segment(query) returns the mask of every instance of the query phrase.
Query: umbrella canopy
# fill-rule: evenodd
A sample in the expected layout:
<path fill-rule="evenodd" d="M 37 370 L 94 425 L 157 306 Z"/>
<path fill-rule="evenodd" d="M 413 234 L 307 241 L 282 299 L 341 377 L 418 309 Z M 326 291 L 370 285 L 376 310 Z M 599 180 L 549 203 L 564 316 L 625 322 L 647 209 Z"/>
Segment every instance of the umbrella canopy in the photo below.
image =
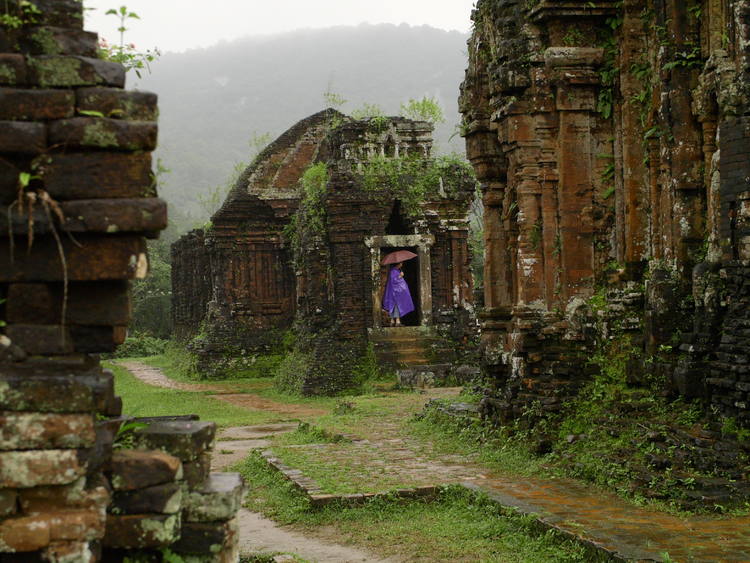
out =
<path fill-rule="evenodd" d="M 390 264 L 395 264 L 409 260 L 417 257 L 417 254 L 414 253 L 407 250 L 397 250 L 399 251 L 392 252 L 388 254 L 382 259 L 381 264 L 385 265 Z"/>

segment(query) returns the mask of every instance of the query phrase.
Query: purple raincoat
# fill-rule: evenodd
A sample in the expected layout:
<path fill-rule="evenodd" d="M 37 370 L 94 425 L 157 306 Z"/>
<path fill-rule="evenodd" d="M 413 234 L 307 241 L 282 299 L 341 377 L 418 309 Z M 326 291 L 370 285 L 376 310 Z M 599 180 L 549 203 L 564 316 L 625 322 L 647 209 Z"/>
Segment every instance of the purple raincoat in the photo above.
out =
<path fill-rule="evenodd" d="M 398 268 L 393 267 L 390 271 L 383 299 L 382 308 L 391 315 L 397 305 L 401 317 L 415 310 L 412 298 L 406 281 L 400 276 L 401 272 Z"/>

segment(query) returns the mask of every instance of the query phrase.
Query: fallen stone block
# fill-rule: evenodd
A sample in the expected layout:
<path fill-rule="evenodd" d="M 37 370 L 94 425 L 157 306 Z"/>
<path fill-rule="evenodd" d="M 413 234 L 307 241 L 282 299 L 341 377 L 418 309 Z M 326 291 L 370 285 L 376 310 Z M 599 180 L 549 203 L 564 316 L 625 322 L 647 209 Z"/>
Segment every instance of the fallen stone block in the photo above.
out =
<path fill-rule="evenodd" d="M 159 451 L 121 450 L 114 452 L 112 457 L 110 478 L 113 488 L 117 491 L 127 491 L 146 488 L 152 486 L 175 481 L 182 479 L 182 464 L 178 458 Z"/>
<path fill-rule="evenodd" d="M 129 91 L 112 88 L 83 88 L 76 91 L 77 111 L 99 111 L 106 117 L 110 118 L 143 121 L 156 121 L 158 117 L 157 95 L 149 92 Z"/>
<path fill-rule="evenodd" d="M 113 548 L 144 548 L 165 547 L 180 539 L 180 514 L 171 515 L 155 514 L 129 515 L 108 515 L 106 525 L 106 531 L 102 542 L 103 546 Z"/>
<path fill-rule="evenodd" d="M 134 151 L 138 150 L 151 151 L 156 148 L 157 132 L 157 126 L 155 122 L 129 121 L 96 117 L 77 117 L 52 122 L 49 127 L 49 144 L 54 145 L 63 145 L 68 148 L 92 148 Z"/>
<path fill-rule="evenodd" d="M 188 522 L 205 522 L 229 520 L 234 517 L 241 506 L 245 490 L 245 483 L 239 473 L 211 473 L 205 483 L 197 489 L 189 491 L 184 499 L 183 514 L 183 519 Z"/>
<path fill-rule="evenodd" d="M 238 539 L 238 527 L 237 518 L 225 522 L 200 523 L 196 522 L 183 522 L 180 539 L 169 548 L 185 558 L 186 555 L 212 557 L 211 559 L 196 559 L 196 561 L 206 562 L 211 561 L 231 561 L 227 559 L 212 559 L 225 551 L 232 552 L 233 549 L 237 549 Z"/>
<path fill-rule="evenodd" d="M 42 485 L 62 485 L 71 483 L 85 474 L 86 467 L 79 462 L 78 452 L 74 450 L 38 450 L 34 451 L 12 452 L 0 452 L 0 488 L 19 488 L 34 487 Z"/>
<path fill-rule="evenodd" d="M 93 416 L 85 414 L 6 413 L 0 411 L 0 450 L 56 449 L 77 448 L 88 448 L 94 445 L 95 436 Z"/>
<path fill-rule="evenodd" d="M 168 421 L 151 423 L 146 428 L 140 429 L 135 433 L 135 441 L 139 448 L 147 449 L 162 450 L 184 461 L 194 461 L 204 452 L 212 447 L 215 436 L 216 426 L 214 422 L 190 421 Z"/>
<path fill-rule="evenodd" d="M 110 512 L 114 514 L 139 514 L 148 513 L 173 514 L 180 511 L 183 497 L 181 484 L 177 482 L 173 482 L 137 490 L 116 492 L 113 496 Z"/>

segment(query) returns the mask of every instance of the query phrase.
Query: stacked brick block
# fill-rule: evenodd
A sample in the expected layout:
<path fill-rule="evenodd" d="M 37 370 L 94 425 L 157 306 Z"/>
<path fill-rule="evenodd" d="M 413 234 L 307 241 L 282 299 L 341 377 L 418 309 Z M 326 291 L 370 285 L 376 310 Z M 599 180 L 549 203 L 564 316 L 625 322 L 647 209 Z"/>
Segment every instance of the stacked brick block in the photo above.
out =
<path fill-rule="evenodd" d="M 9 0 L 0 10 L 18 24 L 0 28 L 0 339 L 0 562 L 85 562 L 105 560 L 118 511 L 158 516 L 146 526 L 163 546 L 173 544 L 182 538 L 182 496 L 210 485 L 208 470 L 213 424 L 193 422 L 209 438 L 190 445 L 191 453 L 168 455 L 156 450 L 171 448 L 171 441 L 149 443 L 151 426 L 138 436 L 141 451 L 112 453 L 116 434 L 123 421 L 121 400 L 115 395 L 113 374 L 101 368 L 97 354 L 112 351 L 125 337 L 131 309 L 129 282 L 148 274 L 145 237 L 156 236 L 166 225 L 166 204 L 155 195 L 150 152 L 156 147 L 156 95 L 124 90 L 125 70 L 121 65 L 97 58 L 97 35 L 83 30 L 82 4 L 74 0 L 35 0 L 31 3 Z M 146 476 L 158 461 L 172 473 L 157 482 L 120 483 L 116 476 Z M 236 537 L 224 534 L 225 543 L 200 560 L 236 560 Z M 136 540 L 117 543 L 125 554 L 145 546 Z M 172 434 L 192 434 L 172 428 Z"/>

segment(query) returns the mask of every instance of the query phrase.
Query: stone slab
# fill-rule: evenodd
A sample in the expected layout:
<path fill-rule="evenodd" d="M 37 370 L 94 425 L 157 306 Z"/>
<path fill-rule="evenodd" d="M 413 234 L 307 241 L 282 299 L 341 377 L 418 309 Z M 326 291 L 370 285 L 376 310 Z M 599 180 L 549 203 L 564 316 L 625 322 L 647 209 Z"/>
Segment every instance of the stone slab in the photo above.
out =
<path fill-rule="evenodd" d="M 10 518 L 0 521 L 0 552 L 32 552 L 46 547 L 50 542 L 50 527 L 48 522 L 43 518 L 36 516 L 21 516 Z"/>
<path fill-rule="evenodd" d="M 146 488 L 152 486 L 176 481 L 182 478 L 182 465 L 179 459 L 160 451 L 121 450 L 113 453 L 111 465 L 111 481 L 113 488 L 117 491 L 127 491 Z"/>
<path fill-rule="evenodd" d="M 111 118 L 144 121 L 156 121 L 158 117 L 157 95 L 149 92 L 129 91 L 112 88 L 83 88 L 76 91 L 77 111 L 96 111 L 101 113 L 106 117 Z"/>
<path fill-rule="evenodd" d="M 20 373 L 12 374 L 8 373 L 9 368 L 3 368 L 4 373 L 0 373 L 0 410 L 58 412 L 90 412 L 97 408 L 93 389 L 83 381 L 69 374 L 36 376 L 23 369 Z"/>
<path fill-rule="evenodd" d="M 6 328 L 6 333 L 13 343 L 31 355 L 63 355 L 72 353 L 74 349 L 73 340 L 67 327 L 59 325 L 41 325 L 9 324 Z"/>
<path fill-rule="evenodd" d="M 68 284 L 67 319 L 68 323 L 81 325 L 96 326 L 102 325 L 107 326 L 125 325 L 129 323 L 131 314 L 131 302 L 127 282 L 116 281 L 103 283 L 76 282 Z M 63 284 L 35 283 L 9 284 L 7 289 L 6 304 L 6 322 L 13 324 L 17 323 L 40 324 L 60 324 L 64 291 Z"/>
<path fill-rule="evenodd" d="M 101 198 L 133 198 L 150 197 L 155 195 L 154 182 L 151 167 L 151 156 L 147 153 L 138 153 L 134 154 L 110 152 L 98 152 L 94 153 L 69 153 L 52 155 L 51 160 L 45 167 L 44 179 L 45 187 L 52 197 L 59 201 Z"/>
<path fill-rule="evenodd" d="M 108 236 L 82 235 L 77 238 L 78 246 L 66 237 L 62 237 L 62 246 L 66 258 L 68 281 L 96 281 L 134 279 L 141 279 L 147 274 L 148 266 L 145 241 L 142 237 L 127 235 Z M 0 239 L 0 282 L 53 281 L 63 281 L 63 273 L 59 259 L 59 252 L 53 237 L 45 236 L 36 240 L 30 252 L 15 252 L 14 261 L 11 262 L 9 245 L 6 239 Z"/>
<path fill-rule="evenodd" d="M 27 28 L 19 41 L 20 51 L 33 55 L 58 55 L 62 54 L 89 57 L 97 57 L 98 39 L 97 33 L 54 26 L 38 26 Z"/>
<path fill-rule="evenodd" d="M 141 514 L 145 513 L 174 514 L 180 511 L 183 497 L 182 488 L 179 482 L 172 482 L 137 490 L 116 492 L 113 497 L 110 512 L 114 514 Z"/>
<path fill-rule="evenodd" d="M 168 546 L 180 538 L 180 513 L 171 515 L 153 514 L 131 515 L 108 515 L 105 535 L 102 543 L 104 547 L 115 548 L 155 548 Z"/>
<path fill-rule="evenodd" d="M 27 514 L 36 513 L 48 513 L 63 509 L 79 509 L 104 514 L 111 498 L 109 492 L 104 486 L 94 486 L 92 480 L 82 477 L 68 485 L 48 486 L 42 486 L 18 490 L 18 501 L 21 511 Z"/>
<path fill-rule="evenodd" d="M 133 151 L 151 151 L 156 148 L 157 134 L 157 126 L 155 122 L 127 121 L 107 118 L 91 117 L 76 117 L 52 122 L 49 127 L 49 143 L 53 145 L 60 145 L 70 149 L 83 148 L 94 148 Z"/>
<path fill-rule="evenodd" d="M 206 481 L 198 489 L 189 491 L 185 497 L 183 519 L 189 522 L 200 522 L 223 521 L 233 518 L 241 506 L 245 490 L 245 483 L 239 473 L 211 473 Z"/>
<path fill-rule="evenodd" d="M 104 85 L 122 88 L 125 84 L 125 68 L 120 64 L 96 58 L 60 55 L 51 55 L 47 56 L 30 57 L 27 62 L 29 71 L 29 84 L 45 88 L 57 88 Z"/>
<path fill-rule="evenodd" d="M 17 89 L 3 88 L 0 91 L 0 120 L 17 121 L 37 121 L 69 118 L 73 116 L 75 105 L 75 96 L 73 92 L 62 90 Z"/>
<path fill-rule="evenodd" d="M 27 212 L 19 213 L 17 208 L 9 209 L 5 207 L 0 209 L 0 233 L 9 233 L 9 227 L 14 236 L 26 238 L 28 232 L 32 231 L 35 237 L 53 232 L 51 226 L 58 232 L 65 230 L 70 233 L 127 233 L 132 232 L 149 234 L 158 232 L 167 226 L 167 203 L 157 198 L 130 198 L 128 199 L 100 199 L 69 201 L 60 203 L 60 209 L 64 219 L 61 226 L 56 216 L 51 221 L 41 206 L 37 206 L 32 213 L 32 224 L 30 229 Z"/>
<path fill-rule="evenodd" d="M 88 448 L 94 445 L 95 436 L 93 415 L 84 414 L 56 414 L 0 412 L 0 450 L 56 449 L 79 448 Z"/>
<path fill-rule="evenodd" d="M 33 487 L 41 485 L 62 485 L 70 483 L 85 474 L 86 467 L 79 463 L 78 455 L 76 450 L 37 450 L 33 451 L 9 452 L 0 452 L 0 488 L 20 488 Z"/>
<path fill-rule="evenodd" d="M 140 448 L 162 450 L 184 461 L 192 461 L 196 459 L 204 452 L 212 447 L 217 426 L 213 422 L 193 421 L 169 421 L 151 423 L 145 428 L 136 431 L 136 442 Z"/>
<path fill-rule="evenodd" d="M 46 148 L 47 144 L 47 132 L 44 124 L 19 121 L 9 121 L 0 121 L 0 152 L 9 153 L 18 153 L 35 154 L 43 152 Z"/>
<path fill-rule="evenodd" d="M 226 547 L 230 547 L 238 542 L 238 528 L 237 519 L 235 518 L 227 522 L 215 522 L 205 523 L 183 522 L 180 539 L 170 548 L 180 554 L 186 554 L 212 556 Z"/>

